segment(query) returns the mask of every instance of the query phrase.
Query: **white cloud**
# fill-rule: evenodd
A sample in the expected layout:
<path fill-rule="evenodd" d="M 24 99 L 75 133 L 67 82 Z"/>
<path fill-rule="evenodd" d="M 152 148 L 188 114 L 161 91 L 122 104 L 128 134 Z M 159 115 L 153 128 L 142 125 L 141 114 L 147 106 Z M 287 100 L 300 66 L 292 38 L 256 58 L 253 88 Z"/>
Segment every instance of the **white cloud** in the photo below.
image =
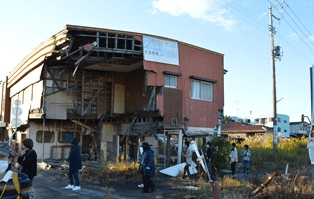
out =
<path fill-rule="evenodd" d="M 314 35 L 312 35 L 308 38 L 310 41 L 314 41 Z"/>
<path fill-rule="evenodd" d="M 259 17 L 258 15 L 258 19 L 262 19 L 267 15 L 269 14 L 267 12 L 263 12 Z"/>
<path fill-rule="evenodd" d="M 298 35 L 294 32 L 289 33 L 287 36 L 289 39 L 293 39 L 294 40 L 298 38 Z"/>
<path fill-rule="evenodd" d="M 151 4 L 153 7 L 152 14 L 156 14 L 158 12 L 163 12 L 168 13 L 173 16 L 178 16 L 187 15 L 193 18 L 208 21 L 224 27 L 227 30 L 231 31 L 235 23 L 232 18 L 227 16 L 228 12 L 227 10 L 220 9 L 218 4 L 216 4 L 214 0 L 153 0 Z"/>

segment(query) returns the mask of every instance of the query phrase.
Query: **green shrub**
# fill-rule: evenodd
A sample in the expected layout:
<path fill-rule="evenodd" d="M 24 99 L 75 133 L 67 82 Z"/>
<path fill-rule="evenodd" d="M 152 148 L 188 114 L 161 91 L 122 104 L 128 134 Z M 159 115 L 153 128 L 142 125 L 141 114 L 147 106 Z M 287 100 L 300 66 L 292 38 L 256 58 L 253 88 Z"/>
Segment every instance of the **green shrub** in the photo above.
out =
<path fill-rule="evenodd" d="M 218 171 L 222 169 L 227 167 L 228 163 L 229 155 L 231 149 L 231 145 L 223 138 L 219 138 L 215 137 L 212 141 L 212 146 L 214 165 Z"/>

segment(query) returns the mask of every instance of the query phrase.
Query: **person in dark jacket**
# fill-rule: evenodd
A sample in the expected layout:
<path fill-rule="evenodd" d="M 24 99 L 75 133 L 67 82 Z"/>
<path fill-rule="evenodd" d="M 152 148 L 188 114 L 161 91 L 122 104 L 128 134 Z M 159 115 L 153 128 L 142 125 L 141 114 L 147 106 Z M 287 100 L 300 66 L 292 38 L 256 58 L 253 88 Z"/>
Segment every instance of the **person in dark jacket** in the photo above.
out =
<path fill-rule="evenodd" d="M 33 179 L 37 174 L 37 154 L 33 148 L 33 140 L 29 138 L 27 138 L 22 141 L 23 147 L 23 149 L 21 153 L 18 158 L 18 162 L 22 168 L 21 172 L 26 174 L 32 182 L 33 180 Z"/>
<path fill-rule="evenodd" d="M 18 198 L 23 199 L 35 199 L 36 197 L 35 193 L 32 187 L 32 183 L 29 179 L 27 175 L 23 173 L 17 173 L 10 170 L 10 165 L 12 161 L 12 152 L 11 148 L 8 143 L 4 142 L 0 142 L 0 194 L 0 198 L 5 199 L 14 199 Z"/>
<path fill-rule="evenodd" d="M 69 175 L 70 184 L 65 187 L 66 189 L 79 190 L 80 190 L 80 183 L 78 175 L 78 171 L 82 168 L 82 164 L 80 156 L 80 148 L 78 145 L 79 142 L 77 138 L 73 138 L 72 142 L 72 146 L 70 151 L 69 156 L 67 160 L 69 163 L 69 171 L 68 175 Z M 74 184 L 73 177 L 74 177 L 76 184 L 76 186 L 74 186 Z"/>
<path fill-rule="evenodd" d="M 155 185 L 151 179 L 155 174 L 155 173 L 154 152 L 151 149 L 148 143 L 144 142 L 142 145 L 144 151 L 141 160 L 140 169 L 141 175 L 142 173 L 144 187 L 143 189 L 143 193 L 149 193 L 149 187 L 153 193 L 155 189 Z"/>

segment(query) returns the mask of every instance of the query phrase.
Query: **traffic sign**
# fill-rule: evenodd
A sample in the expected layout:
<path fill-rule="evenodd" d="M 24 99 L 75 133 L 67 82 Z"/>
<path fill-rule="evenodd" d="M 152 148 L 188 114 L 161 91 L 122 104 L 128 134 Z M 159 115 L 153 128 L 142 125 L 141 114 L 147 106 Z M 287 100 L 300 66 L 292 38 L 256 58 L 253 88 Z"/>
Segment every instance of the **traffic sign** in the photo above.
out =
<path fill-rule="evenodd" d="M 18 116 L 17 117 L 22 115 L 22 108 L 20 107 L 15 106 L 17 107 L 13 107 L 12 111 L 12 115 L 14 116 Z"/>
<path fill-rule="evenodd" d="M 21 126 L 22 122 L 21 118 L 18 117 L 21 116 L 23 112 L 21 106 L 20 108 L 21 102 L 19 99 L 15 99 L 17 100 L 13 100 L 15 101 L 13 102 L 15 106 L 12 109 L 12 115 L 14 116 L 11 121 L 12 126 L 16 128 L 19 128 L 17 127 Z"/>
<path fill-rule="evenodd" d="M 15 99 L 17 100 L 14 100 L 14 105 L 19 106 L 21 105 L 21 101 L 19 99 Z"/>
<path fill-rule="evenodd" d="M 20 125 L 21 127 L 22 121 L 20 118 L 15 117 L 13 118 L 12 119 L 11 123 L 13 127 L 18 128 Z"/>

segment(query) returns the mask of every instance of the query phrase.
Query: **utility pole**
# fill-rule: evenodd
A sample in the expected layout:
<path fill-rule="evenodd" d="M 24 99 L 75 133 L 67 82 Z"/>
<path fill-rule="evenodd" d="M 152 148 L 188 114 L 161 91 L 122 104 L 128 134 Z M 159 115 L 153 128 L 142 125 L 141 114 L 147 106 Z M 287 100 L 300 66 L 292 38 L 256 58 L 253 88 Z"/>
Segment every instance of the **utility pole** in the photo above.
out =
<path fill-rule="evenodd" d="M 239 101 L 235 101 L 237 105 L 237 110 L 236 108 L 237 114 L 237 121 L 239 119 L 238 116 L 238 109 L 239 111 L 238 105 Z"/>
<path fill-rule="evenodd" d="M 277 119 L 277 110 L 276 91 L 276 83 L 275 64 L 275 58 L 279 59 L 280 61 L 281 56 L 280 51 L 280 47 L 278 46 L 275 47 L 274 44 L 274 37 L 275 29 L 273 26 L 273 17 L 278 20 L 280 20 L 279 18 L 275 17 L 272 13 L 272 8 L 273 8 L 284 3 L 284 2 L 278 4 L 269 6 L 270 29 L 270 37 L 271 55 L 272 75 L 272 87 L 273 107 L 273 137 L 274 157 L 276 162 L 276 155 L 278 147 L 278 138 Z"/>

